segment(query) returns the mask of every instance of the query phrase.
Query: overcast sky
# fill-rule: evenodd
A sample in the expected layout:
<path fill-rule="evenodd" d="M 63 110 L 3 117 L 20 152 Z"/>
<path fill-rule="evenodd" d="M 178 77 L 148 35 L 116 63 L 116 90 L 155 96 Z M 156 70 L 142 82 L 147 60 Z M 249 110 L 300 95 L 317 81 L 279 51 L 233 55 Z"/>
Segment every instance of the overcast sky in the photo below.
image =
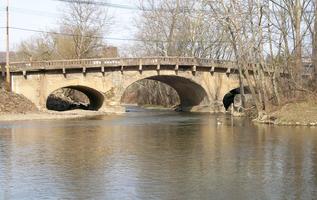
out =
<path fill-rule="evenodd" d="M 40 30 L 49 30 L 57 26 L 56 23 L 61 14 L 60 9 L 66 4 L 53 0 L 10 0 L 10 26 L 13 27 Z M 108 7 L 108 11 L 113 18 L 113 25 L 111 26 L 110 33 L 104 36 L 111 38 L 133 38 L 135 33 L 134 22 L 140 11 L 127 9 Z M 14 50 L 19 42 L 28 38 L 37 33 L 17 30 L 10 30 L 10 49 Z M 6 0 L 1 0 L 0 3 L 0 28 L 0 51 L 5 51 L 5 29 L 2 28 L 6 26 L 5 4 Z M 107 2 L 115 4 L 126 5 L 136 8 L 138 0 L 108 0 Z M 130 44 L 132 42 L 115 40 L 106 40 L 109 44 L 122 47 Z"/>

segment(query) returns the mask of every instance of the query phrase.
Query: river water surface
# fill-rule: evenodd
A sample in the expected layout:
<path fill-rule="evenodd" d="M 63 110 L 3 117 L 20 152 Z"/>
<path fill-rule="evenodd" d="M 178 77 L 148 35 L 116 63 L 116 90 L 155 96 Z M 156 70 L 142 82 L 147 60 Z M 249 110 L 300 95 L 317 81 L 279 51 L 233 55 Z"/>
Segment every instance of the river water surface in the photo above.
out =
<path fill-rule="evenodd" d="M 136 112 L 118 116 L 109 116 L 78 120 L 38 121 L 0 123 L 0 199 L 108 199 L 112 200 L 133 199 L 279 199 L 317 199 L 317 128 L 274 127 L 262 125 L 255 125 L 245 119 L 234 119 L 226 115 L 193 114 L 166 112 Z"/>

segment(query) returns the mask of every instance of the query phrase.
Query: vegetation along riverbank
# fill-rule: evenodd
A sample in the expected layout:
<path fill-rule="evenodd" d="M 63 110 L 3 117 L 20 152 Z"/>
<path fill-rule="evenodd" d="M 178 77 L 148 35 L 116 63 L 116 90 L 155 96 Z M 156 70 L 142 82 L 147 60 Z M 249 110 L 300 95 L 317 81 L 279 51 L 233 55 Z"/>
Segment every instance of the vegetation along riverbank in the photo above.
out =
<path fill-rule="evenodd" d="M 258 118 L 254 120 L 255 122 L 260 123 L 271 124 L 285 126 L 316 126 L 317 128 L 317 101 L 303 101 L 299 102 L 296 102 L 288 103 L 280 108 L 280 109 L 271 112 L 266 115 L 265 115 L 260 119 Z"/>

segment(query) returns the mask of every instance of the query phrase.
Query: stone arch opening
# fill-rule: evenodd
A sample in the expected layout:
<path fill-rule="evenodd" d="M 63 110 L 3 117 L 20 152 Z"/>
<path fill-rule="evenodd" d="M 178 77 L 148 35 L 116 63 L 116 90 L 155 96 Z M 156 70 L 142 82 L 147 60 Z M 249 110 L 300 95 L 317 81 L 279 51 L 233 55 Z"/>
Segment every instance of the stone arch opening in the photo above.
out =
<path fill-rule="evenodd" d="M 63 111 L 78 109 L 97 111 L 102 107 L 104 100 L 104 95 L 100 92 L 94 89 L 88 87 L 82 86 L 68 86 L 66 87 L 60 88 L 52 92 L 48 97 L 46 101 L 46 107 L 48 110 Z M 72 91 L 72 94 L 67 96 L 64 93 L 68 91 Z"/>
<path fill-rule="evenodd" d="M 179 97 L 179 105 L 177 109 L 177 110 L 182 111 L 190 111 L 193 107 L 198 106 L 202 106 L 209 105 L 209 101 L 207 93 L 203 87 L 195 82 L 189 79 L 182 77 L 174 75 L 160 75 L 156 76 L 153 76 L 145 78 L 147 80 L 151 80 L 158 81 L 165 84 L 169 86 L 175 90 Z M 130 86 L 135 83 L 137 82 L 133 82 Z M 122 103 L 122 99 L 121 97 L 121 101 Z"/>
<path fill-rule="evenodd" d="M 237 95 L 241 94 L 240 89 L 240 87 L 236 88 L 235 88 L 231 90 L 227 93 L 226 94 L 223 99 L 223 104 L 226 110 L 228 110 L 229 107 L 234 103 L 236 95 Z M 250 94 L 250 90 L 248 86 L 245 86 L 244 89 L 244 93 L 246 94 Z"/>
<path fill-rule="evenodd" d="M 143 107 L 157 107 L 172 108 L 180 105 L 180 99 L 178 94 L 175 89 L 164 83 L 155 80 L 145 79 L 141 79 L 128 86 L 121 97 L 121 104 L 125 104 L 127 106 L 131 106 L 135 105 Z"/>

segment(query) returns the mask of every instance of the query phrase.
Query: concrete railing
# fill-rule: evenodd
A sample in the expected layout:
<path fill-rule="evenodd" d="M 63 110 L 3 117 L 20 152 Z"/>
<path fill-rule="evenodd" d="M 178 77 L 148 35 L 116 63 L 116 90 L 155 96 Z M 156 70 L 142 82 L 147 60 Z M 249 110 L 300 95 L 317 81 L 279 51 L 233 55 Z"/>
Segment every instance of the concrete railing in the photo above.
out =
<path fill-rule="evenodd" d="M 228 68 L 232 69 L 236 69 L 234 62 L 230 61 L 220 60 L 206 59 L 187 57 L 145 57 L 143 58 L 109 58 L 87 59 L 65 60 L 39 61 L 29 62 L 14 62 L 9 64 L 11 65 L 10 70 L 11 72 L 28 71 L 51 70 L 58 69 L 90 68 L 107 67 L 114 67 L 137 66 L 150 66 L 163 65 L 188 66 L 205 67 L 210 68 L 214 67 L 227 69 Z"/>
<path fill-rule="evenodd" d="M 123 71 L 127 67 L 137 67 L 136 70 L 145 70 L 149 69 L 153 70 L 155 65 L 156 70 L 160 70 L 162 66 L 169 66 L 168 70 L 176 70 L 176 71 L 182 67 L 187 67 L 186 70 L 199 71 L 206 71 L 215 72 L 219 71 L 228 73 L 237 72 L 238 67 L 234 61 L 222 60 L 207 59 L 190 57 L 143 57 L 141 58 L 107 58 L 85 59 L 61 60 L 39 61 L 34 61 L 14 62 L 10 63 L 10 72 L 23 72 L 23 74 L 29 72 L 57 70 L 61 69 L 63 73 L 70 69 L 83 69 L 83 72 L 86 72 L 86 69 L 93 68 L 101 68 L 101 71 L 104 72 L 106 68 L 119 68 Z M 304 62 L 302 72 L 303 76 L 310 75 L 313 73 L 312 71 L 311 63 L 307 62 Z M 247 66 L 250 72 L 257 68 L 255 63 L 249 63 Z M 273 73 L 269 66 L 265 66 L 265 73 Z M 280 70 L 279 74 L 289 74 L 286 71 Z"/>

